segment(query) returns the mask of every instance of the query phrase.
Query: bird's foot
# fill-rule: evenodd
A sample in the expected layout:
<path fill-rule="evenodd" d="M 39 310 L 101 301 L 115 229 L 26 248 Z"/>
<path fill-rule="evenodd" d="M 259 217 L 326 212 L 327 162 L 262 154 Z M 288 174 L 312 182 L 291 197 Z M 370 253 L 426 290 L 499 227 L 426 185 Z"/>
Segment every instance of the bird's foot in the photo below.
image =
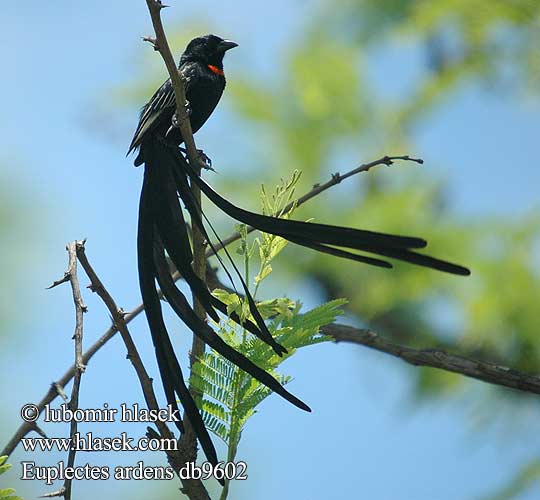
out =
<path fill-rule="evenodd" d="M 203 150 L 199 149 L 197 149 L 198 158 L 201 166 L 201 168 L 215 172 L 215 170 L 212 166 L 212 160 L 205 154 Z M 187 156 L 188 155 L 187 150 L 186 148 L 180 147 L 179 148 L 179 149 L 183 154 Z"/>
<path fill-rule="evenodd" d="M 206 170 L 214 171 L 215 172 L 214 168 L 212 166 L 212 160 L 205 154 L 203 150 L 199 149 L 197 151 L 202 168 Z"/>

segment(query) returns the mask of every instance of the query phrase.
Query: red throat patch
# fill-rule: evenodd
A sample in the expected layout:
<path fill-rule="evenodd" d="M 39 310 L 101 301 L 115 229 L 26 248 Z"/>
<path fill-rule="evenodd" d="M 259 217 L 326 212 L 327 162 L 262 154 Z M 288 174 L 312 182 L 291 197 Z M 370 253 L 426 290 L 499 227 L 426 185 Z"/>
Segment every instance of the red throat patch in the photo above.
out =
<path fill-rule="evenodd" d="M 214 73 L 221 76 L 224 76 L 224 71 L 213 65 L 208 65 L 208 68 Z"/>

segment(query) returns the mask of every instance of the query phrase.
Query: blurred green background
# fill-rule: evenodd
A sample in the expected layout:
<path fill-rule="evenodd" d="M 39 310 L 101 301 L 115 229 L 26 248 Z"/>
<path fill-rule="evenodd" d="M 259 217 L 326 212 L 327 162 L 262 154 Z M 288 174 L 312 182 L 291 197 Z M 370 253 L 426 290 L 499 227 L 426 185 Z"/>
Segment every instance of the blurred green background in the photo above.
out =
<path fill-rule="evenodd" d="M 172 2 L 162 17 L 177 55 L 193 35 L 212 31 L 241 44 L 225 58 L 228 83 L 225 96 L 212 119 L 197 136 L 197 142 L 212 159 L 219 174 L 207 176 L 220 192 L 246 206 L 257 208 L 260 183 L 272 186 L 298 168 L 304 172 L 298 192 L 385 154 L 408 154 L 424 158 L 425 165 L 398 164 L 352 178 L 302 207 L 296 215 L 305 219 L 426 237 L 432 253 L 471 267 L 471 278 L 459 278 L 400 264 L 391 272 L 324 257 L 290 246 L 282 256 L 272 281 L 275 296 L 286 294 L 311 306 L 337 296 L 350 299 L 346 323 L 368 326 L 400 343 L 420 347 L 440 347 L 535 373 L 540 365 L 539 170 L 536 149 L 540 132 L 540 3 L 536 0 L 378 0 L 351 0 L 291 2 L 280 0 L 269 5 L 240 2 Z M 118 303 L 127 310 L 139 303 L 135 258 L 136 207 L 141 174 L 124 155 L 137 119 L 137 110 L 166 76 L 160 57 L 138 39 L 152 30 L 144 1 L 93 2 L 79 5 L 63 0 L 47 5 L 35 1 L 1 6 L 6 41 L 0 48 L 5 76 L 0 83 L 3 98 L 0 215 L 3 239 L 0 302 L 0 441 L 3 445 L 18 425 L 18 410 L 25 402 L 37 400 L 71 362 L 73 313 L 69 289 L 43 290 L 66 269 L 65 242 L 88 236 L 87 254 Z M 271 397 L 245 431 L 238 457 L 248 462 L 249 481 L 232 485 L 231 498 L 506 499 L 534 499 L 540 494 L 540 448 L 537 398 L 471 381 L 445 372 L 404 366 L 400 361 L 358 347 L 323 345 L 301 352 L 285 368 L 295 379 L 290 388 L 314 407 L 313 415 L 304 415 Z M 82 383 L 81 407 L 140 401 L 139 389 L 118 338 L 92 361 Z M 1 480 L 27 498 L 49 491 L 43 484 L 19 481 L 18 461 L 31 458 L 39 464 L 59 462 L 61 455 L 31 455 L 18 450 L 10 460 L 15 466 Z M 178 498 L 177 481 L 162 483 L 116 483 L 114 496 Z M 99 302 L 87 292 L 86 342 L 90 342 L 108 327 L 107 313 Z M 144 320 L 140 317 L 131 328 L 153 374 L 157 374 Z M 135 463 L 140 457 L 94 453 L 77 459 L 97 464 Z M 73 486 L 78 498 L 92 498 L 103 485 L 88 482 Z M 232 223 L 209 209 L 223 237 L 232 230 Z M 176 322 L 172 326 L 184 352 L 189 342 L 186 330 Z M 122 426 L 98 424 L 95 432 L 115 436 Z M 66 435 L 67 429 L 52 423 L 43 427 L 49 435 Z M 164 456 L 148 453 L 144 461 L 162 465 Z M 145 428 L 133 425 L 128 432 L 137 436 Z"/>

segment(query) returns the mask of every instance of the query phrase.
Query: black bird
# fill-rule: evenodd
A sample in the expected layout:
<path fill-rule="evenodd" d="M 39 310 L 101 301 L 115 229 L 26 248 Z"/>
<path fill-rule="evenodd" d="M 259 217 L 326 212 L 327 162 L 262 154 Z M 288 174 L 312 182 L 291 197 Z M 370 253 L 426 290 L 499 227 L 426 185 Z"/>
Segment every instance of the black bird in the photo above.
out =
<path fill-rule="evenodd" d="M 223 67 L 223 58 L 226 51 L 238 46 L 235 42 L 223 39 L 213 34 L 193 39 L 188 45 L 180 60 L 179 69 L 185 88 L 189 109 L 191 126 L 193 133 L 197 132 L 207 120 L 220 100 L 226 84 Z M 171 127 L 171 123 L 176 107 L 174 91 L 169 79 L 159 88 L 142 110 L 139 122 L 127 154 L 139 147 L 139 154 L 134 163 L 136 167 L 144 163 L 143 143 L 151 135 L 165 137 L 172 143 L 181 144 L 183 141 L 179 127 Z"/>
<path fill-rule="evenodd" d="M 386 268 L 393 267 L 386 260 L 352 252 L 354 250 L 400 260 L 454 274 L 469 275 L 469 269 L 414 251 L 427 246 L 426 241 L 420 238 L 393 235 L 344 227 L 282 219 L 250 212 L 235 206 L 212 189 L 195 171 L 178 147 L 184 141 L 174 121 L 176 103 L 171 81 L 167 80 L 142 109 L 140 119 L 128 152 L 139 149 L 134 165 L 146 164 L 139 210 L 138 243 L 138 262 L 140 287 L 165 393 L 169 404 L 176 408 L 176 394 L 195 431 L 208 460 L 217 464 L 217 455 L 201 416 L 185 383 L 162 317 L 161 305 L 156 288 L 156 279 L 165 297 L 173 309 L 192 331 L 223 356 L 298 407 L 310 411 L 309 407 L 286 390 L 274 378 L 224 342 L 215 331 L 196 315 L 191 306 L 172 280 L 166 260 L 166 252 L 212 320 L 219 320 L 218 311 L 226 314 L 226 306 L 212 295 L 204 282 L 196 276 L 192 266 L 192 250 L 179 197 L 190 215 L 191 223 L 199 228 L 210 243 L 203 220 L 209 222 L 192 194 L 191 185 L 197 185 L 209 200 L 233 218 L 265 232 L 281 236 L 293 243 L 340 257 Z M 181 58 L 178 70 L 184 82 L 193 132 L 198 131 L 214 110 L 225 88 L 223 65 L 224 53 L 238 44 L 214 35 L 208 35 L 191 40 Z M 287 351 L 272 338 L 245 283 L 225 248 L 227 254 L 242 284 L 254 321 L 245 321 L 242 326 L 269 344 L 279 356 Z M 231 319 L 240 324 L 240 318 L 232 314 Z M 231 276 L 218 256 L 226 272 Z"/>

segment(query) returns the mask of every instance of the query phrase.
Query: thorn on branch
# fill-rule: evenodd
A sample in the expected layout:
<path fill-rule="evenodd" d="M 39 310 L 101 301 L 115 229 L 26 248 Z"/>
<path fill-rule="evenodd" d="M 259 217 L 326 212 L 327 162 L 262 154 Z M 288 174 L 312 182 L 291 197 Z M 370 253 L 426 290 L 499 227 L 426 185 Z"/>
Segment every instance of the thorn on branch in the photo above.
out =
<path fill-rule="evenodd" d="M 413 158 L 408 155 L 406 155 L 401 157 L 397 157 L 394 159 L 399 159 L 407 161 L 411 161 L 419 164 L 423 164 L 424 162 L 424 160 L 420 158 Z"/>
<path fill-rule="evenodd" d="M 51 385 L 59 396 L 65 401 L 68 401 L 68 398 L 64 390 L 63 386 L 56 382 L 53 382 Z"/>
<path fill-rule="evenodd" d="M 419 164 L 423 164 L 424 162 L 424 160 L 420 158 L 412 158 L 407 155 L 407 160 L 415 162 Z"/>
<path fill-rule="evenodd" d="M 155 51 L 159 51 L 159 46 L 156 38 L 151 36 L 145 36 L 141 37 L 144 42 L 146 42 L 150 43 Z"/>
<path fill-rule="evenodd" d="M 63 487 L 58 490 L 54 492 L 44 494 L 39 496 L 38 498 L 51 498 L 62 497 L 65 495 L 65 491 L 66 491 L 65 487 Z"/>
<path fill-rule="evenodd" d="M 63 278 L 60 279 L 55 281 L 48 287 L 45 289 L 49 290 L 58 286 L 61 284 L 62 284 L 69 281 L 71 277 L 71 275 L 69 272 L 65 272 Z"/>
<path fill-rule="evenodd" d="M 48 437 L 44 431 L 35 423 L 37 422 L 33 422 L 33 429 L 37 434 L 46 439 L 48 439 Z"/>

